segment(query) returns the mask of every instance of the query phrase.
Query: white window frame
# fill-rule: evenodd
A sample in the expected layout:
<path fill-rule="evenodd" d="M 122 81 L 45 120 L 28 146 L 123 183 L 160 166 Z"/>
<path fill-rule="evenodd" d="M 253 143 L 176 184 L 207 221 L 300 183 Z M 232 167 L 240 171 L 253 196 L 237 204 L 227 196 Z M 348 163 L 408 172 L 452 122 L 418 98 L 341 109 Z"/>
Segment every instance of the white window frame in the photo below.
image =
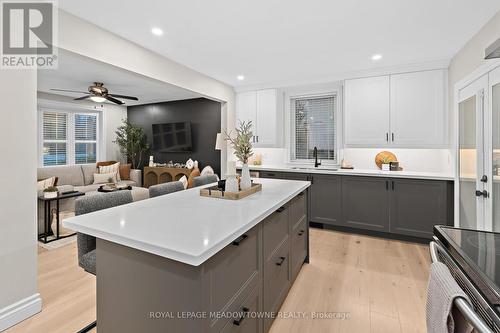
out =
<path fill-rule="evenodd" d="M 291 149 L 295 144 L 295 129 L 292 120 L 291 99 L 309 98 L 336 97 L 336 108 L 334 113 L 335 135 L 335 160 L 321 160 L 322 166 L 338 167 L 342 158 L 342 152 L 340 148 L 342 147 L 342 104 L 342 87 L 340 84 L 333 88 L 315 88 L 289 91 L 285 93 L 285 134 L 287 163 L 291 165 L 299 165 L 314 166 L 314 159 L 292 159 L 291 153 Z"/>
<path fill-rule="evenodd" d="M 95 142 L 93 141 L 89 141 L 75 140 L 75 115 L 78 114 L 93 115 L 97 117 L 96 149 L 96 162 L 100 161 L 102 156 L 106 156 L 105 150 L 104 127 L 103 129 L 104 122 L 102 118 L 102 112 L 103 108 L 99 106 L 93 106 L 79 105 L 65 102 L 47 101 L 39 101 L 38 106 L 38 163 L 39 167 L 55 167 L 79 165 L 91 165 L 95 163 L 81 164 L 75 164 L 75 144 L 78 142 Z M 65 165 L 45 166 L 43 164 L 43 112 L 54 112 L 67 114 L 67 131 L 66 135 L 67 155 L 67 162 Z"/>

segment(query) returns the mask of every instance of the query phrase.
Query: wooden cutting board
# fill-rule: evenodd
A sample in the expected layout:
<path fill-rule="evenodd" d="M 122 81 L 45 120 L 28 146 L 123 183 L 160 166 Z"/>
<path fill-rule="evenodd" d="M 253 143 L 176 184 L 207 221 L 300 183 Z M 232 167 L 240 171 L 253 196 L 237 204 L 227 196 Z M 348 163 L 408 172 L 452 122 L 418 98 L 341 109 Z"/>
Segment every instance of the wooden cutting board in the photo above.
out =
<path fill-rule="evenodd" d="M 390 161 L 388 162 L 393 162 L 398 161 L 396 156 L 391 152 L 387 151 L 383 151 L 379 153 L 378 153 L 375 158 L 375 162 L 379 169 L 382 169 L 382 162 L 384 159 L 388 159 Z"/>

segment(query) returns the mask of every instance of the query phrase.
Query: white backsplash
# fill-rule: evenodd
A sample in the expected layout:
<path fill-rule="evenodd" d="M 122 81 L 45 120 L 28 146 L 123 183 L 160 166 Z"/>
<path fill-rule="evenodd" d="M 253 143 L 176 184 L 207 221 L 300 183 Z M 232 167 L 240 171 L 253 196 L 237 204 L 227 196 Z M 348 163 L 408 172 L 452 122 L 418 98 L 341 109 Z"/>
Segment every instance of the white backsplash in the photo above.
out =
<path fill-rule="evenodd" d="M 376 148 L 351 148 L 342 150 L 343 158 L 349 161 L 356 169 L 374 170 L 378 169 L 374 161 L 376 154 L 384 150 L 392 151 L 398 159 L 402 168 L 406 171 L 421 172 L 432 172 L 453 174 L 454 170 L 452 155 L 448 149 L 398 149 Z M 284 165 L 287 163 L 287 151 L 283 148 L 254 148 L 254 152 L 262 154 L 262 164 L 271 166 Z"/>
<path fill-rule="evenodd" d="M 454 169 L 452 155 L 448 149 L 401 149 L 354 148 L 350 149 L 344 149 L 344 159 L 348 160 L 355 168 L 362 169 L 377 169 L 375 162 L 375 156 L 380 152 L 384 150 L 390 151 L 395 154 L 401 166 L 405 171 L 426 172 L 439 172 L 453 174 Z"/>

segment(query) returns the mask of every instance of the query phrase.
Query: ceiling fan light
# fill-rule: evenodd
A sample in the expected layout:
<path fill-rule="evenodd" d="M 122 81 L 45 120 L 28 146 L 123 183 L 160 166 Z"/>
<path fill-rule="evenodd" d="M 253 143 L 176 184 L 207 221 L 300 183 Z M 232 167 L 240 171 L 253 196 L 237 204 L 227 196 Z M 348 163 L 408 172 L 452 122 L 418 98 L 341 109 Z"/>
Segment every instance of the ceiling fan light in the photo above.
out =
<path fill-rule="evenodd" d="M 102 103 L 102 102 L 106 101 L 106 98 L 105 98 L 101 96 L 90 96 L 90 99 L 94 102 L 98 103 Z"/>

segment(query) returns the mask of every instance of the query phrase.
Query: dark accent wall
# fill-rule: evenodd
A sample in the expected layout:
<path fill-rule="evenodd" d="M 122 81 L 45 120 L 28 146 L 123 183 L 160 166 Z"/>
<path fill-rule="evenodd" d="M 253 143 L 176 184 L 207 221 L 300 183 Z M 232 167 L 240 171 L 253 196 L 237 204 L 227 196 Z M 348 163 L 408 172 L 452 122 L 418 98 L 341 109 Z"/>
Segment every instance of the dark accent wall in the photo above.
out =
<path fill-rule="evenodd" d="M 134 106 L 129 106 L 127 112 L 128 120 L 133 124 L 142 127 L 147 135 L 151 148 L 149 155 L 153 155 L 156 162 L 164 163 L 171 160 L 175 162 L 184 162 L 191 158 L 198 161 L 201 169 L 208 165 L 212 166 L 215 172 L 220 175 L 220 151 L 215 150 L 216 134 L 221 131 L 221 103 L 203 98 L 194 99 Z M 184 122 L 189 121 L 191 125 L 192 144 L 193 148 L 192 152 L 167 153 L 155 151 L 152 146 L 152 125 L 156 124 L 178 122 Z M 145 166 L 149 162 L 147 156 Z"/>

